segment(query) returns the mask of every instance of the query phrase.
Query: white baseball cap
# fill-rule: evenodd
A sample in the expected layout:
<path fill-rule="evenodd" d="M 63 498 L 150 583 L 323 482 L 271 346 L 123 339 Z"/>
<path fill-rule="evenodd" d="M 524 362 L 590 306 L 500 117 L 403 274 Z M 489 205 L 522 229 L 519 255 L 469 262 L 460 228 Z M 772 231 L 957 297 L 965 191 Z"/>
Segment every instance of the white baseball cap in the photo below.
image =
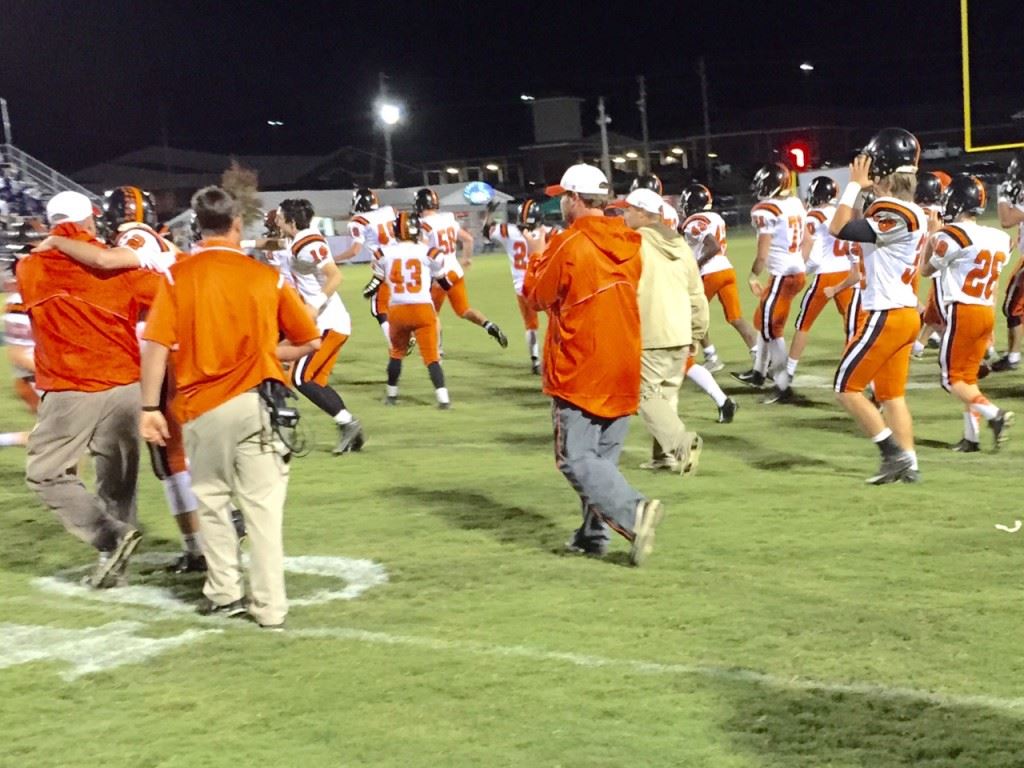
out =
<path fill-rule="evenodd" d="M 639 188 L 629 193 L 630 194 L 623 200 L 617 200 L 608 207 L 619 208 L 632 207 L 640 209 L 652 214 L 663 215 L 663 210 L 664 202 L 663 198 L 651 189 L 643 188 Z"/>
<path fill-rule="evenodd" d="M 583 195 L 591 195 L 606 196 L 611 193 L 611 187 L 604 173 L 598 167 L 581 163 L 569 167 L 563 175 L 559 184 L 546 187 L 545 191 L 547 195 L 552 196 L 562 195 L 566 192 L 572 192 Z"/>
<path fill-rule="evenodd" d="M 673 206 L 666 202 L 663 201 L 661 213 L 663 219 L 672 227 L 678 227 L 680 222 L 679 215 Z"/>
<path fill-rule="evenodd" d="M 65 221 L 74 222 L 81 222 L 93 216 L 93 206 L 89 198 L 80 193 L 72 191 L 64 191 L 57 194 L 48 201 L 46 208 L 47 216 L 49 223 L 54 224 Z"/>

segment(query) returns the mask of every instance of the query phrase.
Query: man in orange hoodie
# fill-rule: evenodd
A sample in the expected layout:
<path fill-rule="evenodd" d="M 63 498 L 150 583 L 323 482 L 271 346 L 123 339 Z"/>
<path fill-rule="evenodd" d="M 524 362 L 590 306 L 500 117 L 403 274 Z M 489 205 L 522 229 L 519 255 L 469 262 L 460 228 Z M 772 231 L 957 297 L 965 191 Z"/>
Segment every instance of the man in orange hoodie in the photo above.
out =
<path fill-rule="evenodd" d="M 73 261 L 54 249 L 29 255 L 16 267 L 19 290 L 35 336 L 36 385 L 44 394 L 39 407 L 37 425 L 29 437 L 26 468 L 27 484 L 61 521 L 67 530 L 99 551 L 99 563 L 86 583 L 98 588 L 114 586 L 142 536 L 136 527 L 136 487 L 139 459 L 138 413 L 140 405 L 140 353 L 135 328 L 141 309 L 151 303 L 162 280 L 156 273 L 140 270 L 97 271 Z M 98 245 L 91 201 L 80 193 L 67 191 L 56 194 L 46 207 L 53 234 Z M 89 492 L 77 474 L 79 460 L 87 451 L 93 455 L 96 473 L 96 495 Z"/>
<path fill-rule="evenodd" d="M 534 232 L 528 242 L 531 255 L 523 291 L 526 302 L 536 310 L 548 311 L 549 322 L 544 351 L 544 392 L 552 397 L 556 465 L 580 496 L 584 522 L 567 544 L 568 551 L 600 556 L 606 553 L 612 528 L 631 542 L 630 560 L 638 566 L 653 549 L 655 530 L 664 515 L 660 500 L 649 500 L 630 486 L 618 469 L 618 460 L 628 431 L 629 417 L 639 409 L 641 338 L 637 290 L 642 267 L 639 235 L 625 226 L 621 219 L 603 216 L 612 189 L 603 173 L 595 167 L 580 163 L 567 169 L 559 184 L 546 188 L 547 195 L 560 196 L 561 212 L 569 228 L 546 241 L 542 231 Z"/>

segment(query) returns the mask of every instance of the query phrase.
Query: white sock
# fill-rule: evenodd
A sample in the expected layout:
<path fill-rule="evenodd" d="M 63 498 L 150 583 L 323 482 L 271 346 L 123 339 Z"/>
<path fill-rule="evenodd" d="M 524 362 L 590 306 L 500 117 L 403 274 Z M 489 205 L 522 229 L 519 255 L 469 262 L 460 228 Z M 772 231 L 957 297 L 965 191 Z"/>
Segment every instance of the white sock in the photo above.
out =
<path fill-rule="evenodd" d="M 386 385 L 386 393 L 388 397 L 398 397 L 398 385 Z"/>
<path fill-rule="evenodd" d="M 963 413 L 964 429 L 964 438 L 969 441 L 975 443 L 980 442 L 978 417 L 969 409 Z"/>
<path fill-rule="evenodd" d="M 28 433 L 22 432 L 13 432 L 9 433 L 0 433 L 0 447 L 4 447 L 21 446 L 26 444 Z"/>
<path fill-rule="evenodd" d="M 795 374 L 799 361 L 799 360 L 788 356 L 785 369 L 787 374 L 792 378 Z"/>
<path fill-rule="evenodd" d="M 164 488 L 167 503 L 172 515 L 176 516 L 188 514 L 198 509 L 199 504 L 192 490 L 190 474 L 187 470 L 173 475 L 163 480 L 162 484 Z"/>
<path fill-rule="evenodd" d="M 182 538 L 184 549 L 188 554 L 197 555 L 202 554 L 202 540 L 200 531 L 190 534 L 182 534 Z"/>
<path fill-rule="evenodd" d="M 753 351 L 754 355 L 753 369 L 758 373 L 765 374 L 768 368 L 768 351 L 766 342 L 761 338 L 759 338 L 756 346 Z"/>
<path fill-rule="evenodd" d="M 333 417 L 337 424 L 342 425 L 348 424 L 352 422 L 354 418 L 352 414 L 348 410 L 344 408 Z"/>
<path fill-rule="evenodd" d="M 446 387 L 442 387 L 435 390 L 436 397 L 439 404 L 446 404 L 450 403 L 449 393 Z"/>
<path fill-rule="evenodd" d="M 925 350 L 925 345 L 919 341 L 916 341 L 913 343 L 912 354 L 916 355 L 921 353 Z"/>
<path fill-rule="evenodd" d="M 726 402 L 727 397 L 710 372 L 704 366 L 694 364 L 686 374 L 687 378 L 692 380 L 713 399 L 717 406 L 721 407 Z"/>
<path fill-rule="evenodd" d="M 995 346 L 989 346 L 986 351 L 986 358 L 991 359 L 997 357 L 997 351 Z"/>
<path fill-rule="evenodd" d="M 883 441 L 893 435 L 892 430 L 886 427 L 872 438 L 872 442 L 877 444 Z"/>
<path fill-rule="evenodd" d="M 387 340 L 390 345 L 390 329 L 389 322 L 385 320 L 384 322 L 380 323 L 380 327 L 386 340 Z"/>
<path fill-rule="evenodd" d="M 782 369 L 785 364 L 783 361 L 787 360 L 787 354 L 786 341 L 782 336 L 771 340 L 768 344 L 769 355 L 770 359 L 769 370 L 775 373 Z"/>
<path fill-rule="evenodd" d="M 792 376 L 788 371 L 781 371 L 774 375 L 774 381 L 777 388 L 781 390 L 787 390 L 791 386 Z"/>
<path fill-rule="evenodd" d="M 916 451 L 911 450 L 906 452 L 910 455 L 912 460 L 911 469 L 913 470 L 917 470 L 919 469 L 917 456 Z"/>
<path fill-rule="evenodd" d="M 716 347 L 712 344 L 704 347 L 703 352 L 705 360 L 711 360 L 717 357 Z"/>
<path fill-rule="evenodd" d="M 933 332 L 929 337 L 929 341 L 941 342 L 941 337 L 939 333 L 935 332 Z"/>
<path fill-rule="evenodd" d="M 996 417 L 999 411 L 998 407 L 987 401 L 983 402 L 974 402 L 969 405 L 971 410 L 987 420 L 989 420 Z"/>
<path fill-rule="evenodd" d="M 537 331 L 533 330 L 528 330 L 525 332 L 526 342 L 531 359 L 535 360 L 539 358 L 539 351 L 537 335 Z"/>
<path fill-rule="evenodd" d="M 1019 363 L 1021 359 L 1021 352 L 1009 352 L 1007 356 L 1009 362 L 1014 363 Z"/>

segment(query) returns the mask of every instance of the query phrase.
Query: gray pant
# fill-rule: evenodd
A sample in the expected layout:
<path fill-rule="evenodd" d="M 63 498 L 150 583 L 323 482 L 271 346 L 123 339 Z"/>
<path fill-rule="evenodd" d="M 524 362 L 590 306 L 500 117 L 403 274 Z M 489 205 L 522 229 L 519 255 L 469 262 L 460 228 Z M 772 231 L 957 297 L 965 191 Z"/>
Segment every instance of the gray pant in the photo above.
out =
<path fill-rule="evenodd" d="M 136 523 L 136 487 L 139 464 L 138 421 L 141 403 L 138 383 L 96 392 L 46 392 L 40 404 L 37 423 L 30 435 L 27 448 L 26 479 L 28 486 L 57 516 L 69 532 L 101 551 L 109 551 L 115 548 L 117 540 Z M 78 475 L 78 462 L 87 451 L 94 457 L 96 477 L 96 496 L 89 492 Z"/>
<path fill-rule="evenodd" d="M 236 501 L 245 519 L 251 550 L 249 611 L 262 625 L 282 624 L 287 613 L 283 558 L 283 515 L 289 470 L 284 460 L 285 448 L 271 430 L 268 413 L 255 392 L 246 392 L 184 424 L 185 447 L 190 464 L 193 491 L 199 503 L 200 523 L 208 569 L 203 593 L 214 603 L 224 605 L 245 597 L 238 540 L 231 518 L 231 498 Z"/>
<path fill-rule="evenodd" d="M 678 404 L 679 392 L 684 376 L 684 369 L 689 351 L 688 347 L 644 349 L 641 358 L 641 390 L 640 415 L 653 439 L 653 458 L 662 458 L 682 447 L 685 441 L 685 427 L 678 415 Z"/>
<path fill-rule="evenodd" d="M 583 525 L 575 532 L 577 544 L 604 552 L 610 539 L 609 527 L 631 540 L 635 527 L 637 507 L 646 498 L 629 485 L 618 469 L 618 461 L 629 427 L 629 416 L 610 419 L 595 416 L 562 399 L 553 398 L 552 417 L 555 441 L 555 456 L 557 466 L 579 495 L 582 503 Z"/>

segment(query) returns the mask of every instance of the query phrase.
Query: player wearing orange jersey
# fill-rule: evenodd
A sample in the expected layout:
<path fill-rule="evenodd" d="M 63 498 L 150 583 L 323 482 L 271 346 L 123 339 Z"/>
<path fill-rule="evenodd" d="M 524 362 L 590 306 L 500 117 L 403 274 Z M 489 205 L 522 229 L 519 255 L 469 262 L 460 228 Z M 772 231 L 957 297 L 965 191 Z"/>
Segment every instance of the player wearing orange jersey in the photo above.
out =
<path fill-rule="evenodd" d="M 378 249 L 374 256 L 373 269 L 376 280 L 390 289 L 390 357 L 387 369 L 387 385 L 385 405 L 397 405 L 403 358 L 408 354 L 410 338 L 415 336 L 420 353 L 434 387 L 439 409 L 450 408 L 450 399 L 440 361 L 437 333 L 437 318 L 430 292 L 431 280 L 443 276 L 444 262 L 443 254 L 421 242 L 421 224 L 417 214 L 401 212 L 393 224 L 395 241 Z"/>
<path fill-rule="evenodd" d="M 914 285 L 919 263 L 920 246 L 927 231 L 926 215 L 913 201 L 920 147 L 916 137 L 901 128 L 889 128 L 877 133 L 851 165 L 851 180 L 843 193 L 829 229 L 834 237 L 861 243 L 865 286 L 862 291 L 862 304 L 866 315 L 844 352 L 835 376 L 837 399 L 878 447 L 882 457 L 879 471 L 867 479 L 867 483 L 916 482 L 919 478 L 911 415 L 905 401 L 905 391 L 912 345 L 920 329 L 917 297 Z M 878 195 L 862 219 L 854 220 L 854 206 L 863 188 L 873 186 Z M 881 405 L 881 411 L 862 394 L 868 385 L 873 384 L 875 401 Z"/>
<path fill-rule="evenodd" d="M 928 241 L 924 254 L 923 276 L 937 275 L 935 289 L 943 311 L 944 331 L 939 354 L 943 387 L 964 404 L 964 437 L 952 450 L 959 452 L 975 452 L 979 450 L 978 420 L 984 418 L 992 431 L 996 450 L 1006 440 L 1008 427 L 1013 423 L 1014 413 L 998 408 L 982 394 L 977 384 L 979 366 L 985 354 L 994 325 L 994 296 L 1001 270 L 1008 260 L 1010 241 L 1008 235 L 996 229 L 979 225 L 974 219 L 985 211 L 987 196 L 984 184 L 975 177 L 964 175 L 952 179 L 944 203 L 943 219 L 948 223 Z"/>

